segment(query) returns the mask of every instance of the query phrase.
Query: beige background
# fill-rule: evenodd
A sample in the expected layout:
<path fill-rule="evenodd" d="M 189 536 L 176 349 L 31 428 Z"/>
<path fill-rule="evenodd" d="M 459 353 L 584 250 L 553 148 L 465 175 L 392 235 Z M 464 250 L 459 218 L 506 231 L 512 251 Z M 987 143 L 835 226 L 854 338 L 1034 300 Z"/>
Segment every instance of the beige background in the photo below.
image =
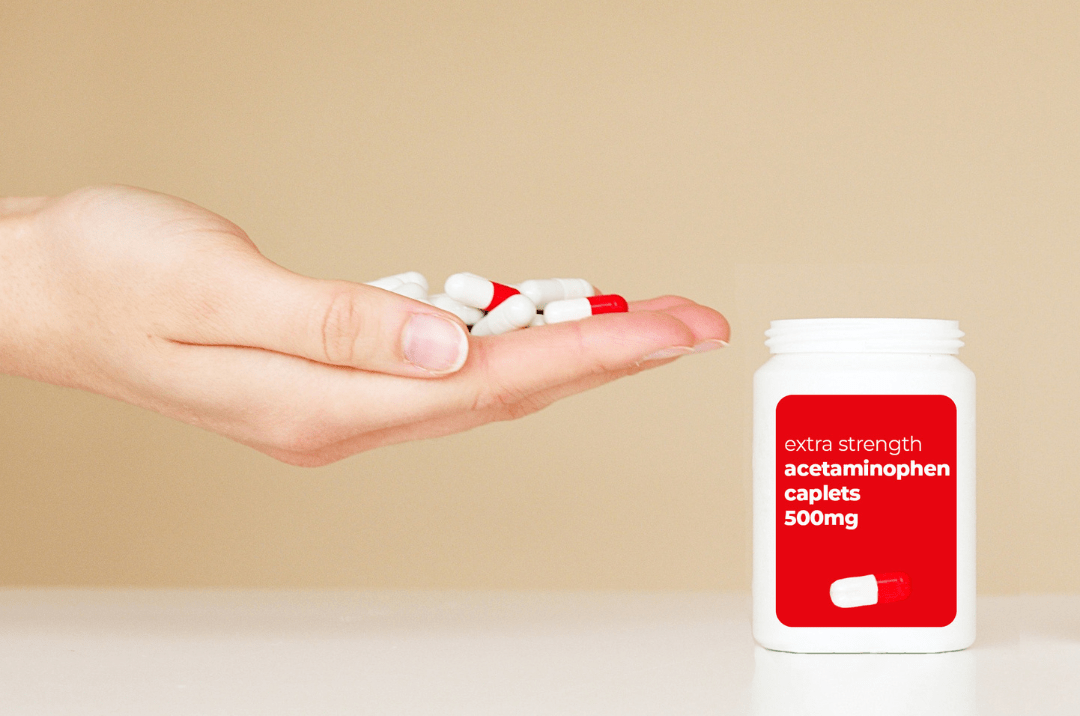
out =
<path fill-rule="evenodd" d="M 1080 180 L 1080 12 L 1073 3 L 426 3 L 64 2 L 5 0 L 0 6 L 0 194 L 61 193 L 92 182 L 131 183 L 183 196 L 236 220 L 273 260 L 308 275 L 363 280 L 415 268 L 438 280 L 463 268 L 506 280 L 576 274 L 635 298 L 675 291 L 720 308 L 734 324 L 734 345 L 561 403 L 536 416 L 439 440 L 384 449 L 312 471 L 286 466 L 210 434 L 101 397 L 0 377 L 0 584 L 581 588 L 749 588 L 749 380 L 766 355 L 761 335 L 771 318 L 847 315 L 957 318 L 969 335 L 961 357 L 979 377 L 979 587 L 985 592 L 1080 589 L 1077 289 Z"/>

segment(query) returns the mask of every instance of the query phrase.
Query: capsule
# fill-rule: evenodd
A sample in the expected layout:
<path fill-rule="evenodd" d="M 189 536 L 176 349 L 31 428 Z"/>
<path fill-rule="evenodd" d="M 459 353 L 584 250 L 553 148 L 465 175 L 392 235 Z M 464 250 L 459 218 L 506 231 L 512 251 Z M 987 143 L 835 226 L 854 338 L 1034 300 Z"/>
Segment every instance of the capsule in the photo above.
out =
<path fill-rule="evenodd" d="M 401 285 L 405 283 L 415 283 L 421 285 L 426 293 L 429 289 L 429 285 L 427 279 L 422 273 L 415 271 L 411 271 L 385 277 L 374 280 L 365 284 L 386 290 L 393 290 Z"/>
<path fill-rule="evenodd" d="M 465 305 L 454 299 L 444 293 L 429 296 L 429 301 L 433 306 L 452 313 L 460 319 L 468 326 L 474 325 L 484 317 L 484 312 L 480 309 Z"/>
<path fill-rule="evenodd" d="M 550 303 L 561 300 L 594 296 L 596 292 L 592 284 L 584 279 L 573 279 L 554 278 L 539 280 L 527 280 L 516 286 L 521 293 L 529 297 L 538 308 L 542 310 Z"/>
<path fill-rule="evenodd" d="M 578 320 L 594 315 L 605 313 L 619 313 L 628 311 L 627 301 L 622 297 L 614 294 L 586 297 L 555 301 L 547 305 L 544 310 L 545 321 L 549 324 Z"/>
<path fill-rule="evenodd" d="M 830 598 L 834 605 L 841 608 L 849 608 L 894 602 L 906 599 L 911 593 L 910 577 L 904 572 L 888 572 L 876 575 L 872 574 L 863 576 L 846 578 L 834 581 L 830 587 Z"/>
<path fill-rule="evenodd" d="M 520 294 L 509 297 L 472 327 L 471 333 L 476 336 L 497 335 L 505 333 L 528 326 L 536 315 L 536 307 L 529 298 Z"/>
<path fill-rule="evenodd" d="M 450 276 L 445 282 L 444 291 L 452 298 L 463 304 L 486 311 L 491 311 L 511 296 L 521 293 L 517 289 L 503 284 L 497 283 L 471 273 L 458 273 Z"/>
<path fill-rule="evenodd" d="M 390 290 L 394 293 L 419 301 L 427 302 L 427 290 L 423 285 L 413 282 L 405 282 Z"/>

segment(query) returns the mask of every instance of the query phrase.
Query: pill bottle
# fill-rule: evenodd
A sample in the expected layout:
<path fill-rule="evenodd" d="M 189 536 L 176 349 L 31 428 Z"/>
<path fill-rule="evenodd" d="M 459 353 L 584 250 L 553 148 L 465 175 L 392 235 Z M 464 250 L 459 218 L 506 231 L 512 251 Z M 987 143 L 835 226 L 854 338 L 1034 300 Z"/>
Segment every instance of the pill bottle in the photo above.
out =
<path fill-rule="evenodd" d="M 956 357 L 962 344 L 958 322 L 941 320 L 840 318 L 772 321 L 766 344 L 773 356 L 754 375 L 753 458 L 753 634 L 765 648 L 795 652 L 940 652 L 967 648 L 975 638 L 975 377 Z"/>

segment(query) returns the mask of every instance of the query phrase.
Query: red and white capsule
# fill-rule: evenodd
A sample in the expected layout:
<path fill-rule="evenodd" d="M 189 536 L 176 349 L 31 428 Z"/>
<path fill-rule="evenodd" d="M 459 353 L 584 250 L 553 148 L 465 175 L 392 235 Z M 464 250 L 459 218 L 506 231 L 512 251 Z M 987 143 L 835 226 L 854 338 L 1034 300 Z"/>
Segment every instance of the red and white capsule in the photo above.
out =
<path fill-rule="evenodd" d="M 522 294 L 527 295 L 540 310 L 544 309 L 548 304 L 556 301 L 593 296 L 597 292 L 592 284 L 584 279 L 566 278 L 551 278 L 553 279 L 528 280 L 521 283 L 516 286 Z"/>
<path fill-rule="evenodd" d="M 528 297 L 518 294 L 508 298 L 472 327 L 471 332 L 475 336 L 498 335 L 529 326 L 536 314 L 536 307 Z"/>
<path fill-rule="evenodd" d="M 606 313 L 619 313 L 628 311 L 627 301 L 621 296 L 611 294 L 570 299 L 551 302 L 544 308 L 544 317 L 547 324 L 579 320 L 594 315 Z"/>
<path fill-rule="evenodd" d="M 471 306 L 486 311 L 491 311 L 511 296 L 521 293 L 516 288 L 495 282 L 471 273 L 458 273 L 450 276 L 445 282 L 444 291 L 452 298 L 467 306 Z"/>
<path fill-rule="evenodd" d="M 904 572 L 887 572 L 885 573 L 846 578 L 834 581 L 830 587 L 830 598 L 834 605 L 841 608 L 848 608 L 895 602 L 908 598 L 911 592 L 910 577 Z"/>

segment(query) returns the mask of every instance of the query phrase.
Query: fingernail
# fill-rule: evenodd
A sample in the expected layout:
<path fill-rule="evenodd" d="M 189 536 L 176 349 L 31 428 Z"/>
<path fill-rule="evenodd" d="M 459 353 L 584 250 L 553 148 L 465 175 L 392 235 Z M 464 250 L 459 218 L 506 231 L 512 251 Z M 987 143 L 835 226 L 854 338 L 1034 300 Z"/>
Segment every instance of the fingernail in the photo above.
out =
<path fill-rule="evenodd" d="M 405 327 L 402 338 L 403 352 L 407 361 L 436 375 L 451 373 L 460 369 L 467 357 L 469 345 L 467 335 L 461 326 L 451 320 L 428 314 L 414 314 Z"/>
<path fill-rule="evenodd" d="M 722 348 L 727 346 L 729 342 L 719 339 L 709 339 L 695 345 L 692 352 L 696 353 L 700 353 Z"/>
<path fill-rule="evenodd" d="M 690 347 L 678 346 L 674 346 L 657 351 L 642 358 L 640 362 L 645 362 L 673 358 L 685 355 L 691 353 L 694 349 Z"/>

